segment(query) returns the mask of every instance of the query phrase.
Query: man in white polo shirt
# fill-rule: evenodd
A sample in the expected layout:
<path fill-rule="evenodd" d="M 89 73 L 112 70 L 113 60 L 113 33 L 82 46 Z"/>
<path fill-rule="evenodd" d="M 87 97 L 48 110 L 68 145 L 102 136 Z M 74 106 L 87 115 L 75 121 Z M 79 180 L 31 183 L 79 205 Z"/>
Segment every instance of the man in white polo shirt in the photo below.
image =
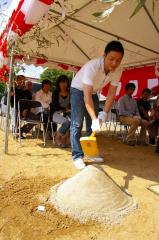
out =
<path fill-rule="evenodd" d="M 87 136 L 91 134 L 91 131 L 99 132 L 101 123 L 106 121 L 107 115 L 113 103 L 115 96 L 117 88 L 121 75 L 122 71 L 119 67 L 124 54 L 124 49 L 122 45 L 119 41 L 113 41 L 108 43 L 105 49 L 103 57 L 94 59 L 87 62 L 76 75 L 72 81 L 71 86 L 71 135 L 72 155 L 76 169 L 81 169 L 85 167 L 85 164 L 83 160 L 84 155 L 80 144 L 80 140 L 84 117 L 85 117 L 86 121 L 86 134 Z M 104 110 L 98 114 L 99 104 L 97 93 L 99 91 L 105 86 L 110 83 L 107 98 L 105 105 Z M 103 159 L 101 157 L 97 157 L 93 159 L 96 162 L 103 162 Z"/>

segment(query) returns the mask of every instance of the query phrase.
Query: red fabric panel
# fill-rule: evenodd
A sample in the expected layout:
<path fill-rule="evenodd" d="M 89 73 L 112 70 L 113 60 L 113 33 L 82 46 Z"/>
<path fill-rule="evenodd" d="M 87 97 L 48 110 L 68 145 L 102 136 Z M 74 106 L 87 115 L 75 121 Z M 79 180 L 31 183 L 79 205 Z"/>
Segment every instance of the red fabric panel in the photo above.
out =
<path fill-rule="evenodd" d="M 21 61 L 24 57 L 24 55 L 17 55 L 16 54 L 15 59 L 20 59 Z"/>
<path fill-rule="evenodd" d="M 58 65 L 58 66 L 65 70 L 68 70 L 69 68 L 70 67 L 66 64 L 61 64 L 63 63 L 59 64 Z"/>
<path fill-rule="evenodd" d="M 48 5 L 52 4 L 54 1 L 55 0 L 38 0 Z"/>
<path fill-rule="evenodd" d="M 76 66 L 74 67 L 76 71 L 78 71 L 82 68 L 80 66 Z"/>
<path fill-rule="evenodd" d="M 145 67 L 129 69 L 123 71 L 120 81 L 121 83 L 121 88 L 118 95 L 116 95 L 116 99 L 117 99 L 124 95 L 125 91 L 125 87 L 128 82 L 132 82 L 137 83 L 137 91 L 134 97 L 138 99 L 141 95 L 142 91 L 144 88 L 148 88 L 150 85 L 151 80 L 156 79 L 155 81 L 158 82 L 158 86 L 159 84 L 159 76 L 158 78 L 155 74 L 155 67 L 153 66 L 145 66 Z M 102 93 L 105 96 L 107 96 L 109 86 L 107 86 L 103 88 Z"/>
<path fill-rule="evenodd" d="M 159 95 L 159 86 L 156 86 L 152 88 L 152 95 L 157 96 L 155 95 Z"/>
<path fill-rule="evenodd" d="M 43 64 L 47 62 L 47 60 L 41 58 L 37 58 L 36 60 L 36 64 Z"/>
<path fill-rule="evenodd" d="M 24 1 L 25 0 L 21 0 L 19 3 L 19 4 L 16 10 L 13 11 L 12 15 L 9 20 L 8 24 L 7 29 L 10 29 L 13 23 L 13 26 L 16 18 L 17 18 L 17 17 L 21 8 Z"/>
<path fill-rule="evenodd" d="M 6 65 L 2 65 L 4 66 L 0 69 L 0 81 L 5 82 L 7 82 L 8 81 L 9 69 Z"/>
<path fill-rule="evenodd" d="M 26 24 L 24 19 L 25 17 L 25 15 L 20 11 L 17 16 L 15 20 L 14 19 L 14 24 L 12 26 L 11 30 L 17 33 L 18 33 L 19 36 L 21 36 L 26 32 L 30 30 L 33 26 L 33 24 Z"/>

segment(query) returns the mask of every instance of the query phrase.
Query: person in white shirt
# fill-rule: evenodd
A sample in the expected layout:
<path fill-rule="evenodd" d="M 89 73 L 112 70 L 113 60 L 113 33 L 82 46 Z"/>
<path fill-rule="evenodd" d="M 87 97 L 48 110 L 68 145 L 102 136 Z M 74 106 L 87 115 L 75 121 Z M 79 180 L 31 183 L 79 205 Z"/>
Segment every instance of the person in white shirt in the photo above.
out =
<path fill-rule="evenodd" d="M 39 91 L 38 90 L 35 94 L 34 100 L 37 101 L 39 101 L 42 105 L 43 109 L 44 107 L 44 112 L 48 110 L 49 112 L 50 108 L 50 104 L 52 101 L 52 91 L 51 93 L 50 88 L 51 84 L 49 80 L 43 80 L 42 83 L 42 87 Z"/>
<path fill-rule="evenodd" d="M 52 92 L 50 91 L 51 83 L 49 80 L 43 80 L 42 83 L 42 88 L 38 91 L 35 93 L 34 100 L 40 102 L 43 108 L 43 118 L 44 118 L 43 120 L 45 124 L 45 129 L 48 121 L 48 120 L 50 112 L 50 104 L 52 101 Z M 39 108 L 36 109 L 36 114 L 40 113 L 41 111 L 41 109 Z M 51 130 L 50 127 L 51 126 L 48 126 L 48 130 L 49 134 Z M 51 137 L 51 134 L 50 135 Z"/>
<path fill-rule="evenodd" d="M 86 129 L 87 135 L 91 134 L 91 131 L 95 132 L 99 132 L 101 123 L 106 121 L 108 113 L 113 103 L 117 88 L 121 75 L 122 71 L 119 67 L 124 54 L 124 49 L 122 45 L 119 41 L 112 41 L 105 46 L 104 57 L 94 59 L 87 62 L 80 70 L 76 75 L 72 81 L 71 86 L 71 90 L 70 94 L 71 98 L 71 134 L 72 156 L 76 168 L 81 169 L 85 167 L 85 164 L 83 160 L 84 154 L 80 144 L 80 140 L 84 117 L 85 117 L 86 121 Z M 105 86 L 110 83 L 107 98 L 105 105 L 104 110 L 98 114 L 99 105 L 99 101 L 97 96 L 97 92 L 101 90 Z M 101 162 L 104 160 L 100 157 L 97 157 L 93 159 L 96 162 Z"/>

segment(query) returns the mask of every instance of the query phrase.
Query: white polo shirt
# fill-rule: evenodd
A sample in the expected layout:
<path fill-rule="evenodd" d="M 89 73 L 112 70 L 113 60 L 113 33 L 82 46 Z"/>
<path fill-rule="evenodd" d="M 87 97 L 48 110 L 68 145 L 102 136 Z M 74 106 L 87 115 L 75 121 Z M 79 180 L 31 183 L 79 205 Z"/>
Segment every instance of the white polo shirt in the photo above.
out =
<path fill-rule="evenodd" d="M 101 91 L 101 89 L 109 83 L 114 86 L 118 86 L 122 72 L 122 69 L 118 67 L 115 71 L 112 71 L 105 75 L 104 66 L 104 57 L 99 58 L 93 59 L 87 62 L 80 70 L 73 79 L 71 85 L 71 87 L 78 89 L 82 91 L 83 89 L 83 84 L 87 84 L 88 85 L 93 86 L 93 93 L 95 93 L 99 91 Z"/>
<path fill-rule="evenodd" d="M 35 93 L 34 100 L 40 102 L 43 108 L 47 108 L 50 109 L 50 104 L 52 101 L 52 92 L 50 92 L 50 91 L 46 94 L 42 89 L 40 90 Z M 36 108 L 36 114 L 40 112 L 41 112 L 41 108 Z"/>
<path fill-rule="evenodd" d="M 40 90 L 39 91 L 35 93 L 35 100 L 40 102 L 42 104 L 43 108 L 49 108 L 50 104 L 52 101 L 52 93 L 50 91 L 46 94 L 42 89 Z"/>

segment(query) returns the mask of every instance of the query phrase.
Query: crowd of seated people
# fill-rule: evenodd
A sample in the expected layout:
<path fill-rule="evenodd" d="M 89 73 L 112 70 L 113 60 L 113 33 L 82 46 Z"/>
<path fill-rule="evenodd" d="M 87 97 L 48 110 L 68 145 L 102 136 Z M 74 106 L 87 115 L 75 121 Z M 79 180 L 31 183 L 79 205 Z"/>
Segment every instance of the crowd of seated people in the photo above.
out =
<path fill-rule="evenodd" d="M 135 84 L 130 82 L 125 87 L 125 95 L 120 98 L 118 103 L 119 117 L 121 124 L 123 124 L 129 126 L 126 138 L 126 144 L 133 146 L 137 144 L 145 145 L 145 146 L 149 144 L 155 144 L 155 140 L 159 132 L 158 130 L 159 126 L 159 100 L 156 100 L 152 109 L 151 105 L 148 100 L 149 100 L 151 94 L 151 90 L 147 88 L 143 89 L 142 93 L 141 98 L 136 101 L 132 96 L 134 92 L 136 87 Z M 140 126 L 140 133 L 138 139 L 136 139 L 136 131 Z M 149 140 L 147 143 L 147 131 L 149 134 Z"/>
<path fill-rule="evenodd" d="M 41 89 L 34 94 L 33 95 L 32 88 L 32 83 L 28 81 L 25 85 L 25 77 L 21 75 L 17 76 L 15 90 L 11 92 L 11 107 L 13 108 L 15 100 L 15 108 L 18 113 L 18 104 L 19 100 L 23 99 L 28 100 L 32 100 L 40 102 L 43 108 L 28 109 L 27 113 L 21 107 L 21 115 L 24 115 L 33 120 L 38 119 L 42 110 L 43 114 L 44 130 L 47 131 L 48 135 L 52 138 L 52 133 L 50 121 L 52 124 L 54 133 L 56 131 L 55 139 L 55 143 L 60 147 L 65 148 L 63 147 L 68 147 L 67 142 L 67 138 L 70 126 L 70 105 L 69 86 L 70 86 L 68 77 L 65 75 L 61 75 L 57 80 L 56 88 L 52 93 L 51 88 L 51 82 L 48 80 L 43 80 L 41 85 Z M 28 123 L 21 126 L 21 138 L 23 139 L 27 138 L 23 135 L 30 132 L 35 125 Z M 5 99 L 5 104 L 7 101 L 7 93 Z M 58 123 L 60 126 L 57 131 L 57 127 Z M 26 111 L 26 105 L 25 108 Z"/>
<path fill-rule="evenodd" d="M 54 134 L 56 131 L 55 137 L 55 141 L 56 145 L 63 148 L 68 146 L 67 144 L 67 140 L 70 127 L 71 112 L 70 109 L 70 93 L 69 95 L 70 85 L 69 80 L 66 75 L 62 75 L 57 79 L 56 88 L 52 93 L 51 88 L 51 82 L 48 80 L 43 80 L 42 82 L 41 89 L 34 94 L 32 90 L 32 82 L 29 81 L 25 82 L 25 78 L 22 74 L 17 77 L 15 88 L 11 90 L 11 107 L 13 107 L 15 102 L 16 114 L 18 110 L 18 100 L 23 99 L 34 100 L 40 102 L 43 108 L 43 114 L 44 128 L 46 132 L 46 128 L 51 139 L 52 137 L 52 133 L 51 126 L 50 122 L 52 122 L 53 130 Z M 149 99 L 151 95 L 151 90 L 147 88 L 143 89 L 142 93 L 141 98 L 136 101 L 133 97 L 134 92 L 136 87 L 134 83 L 129 82 L 125 87 L 125 95 L 120 98 L 118 102 L 119 119 L 122 124 L 129 126 L 126 138 L 126 144 L 133 146 L 137 144 L 147 145 L 147 131 L 149 136 L 148 144 L 155 144 L 156 138 L 159 133 L 159 96 L 152 106 L 149 102 Z M 22 126 L 21 131 L 21 138 L 25 138 L 24 134 L 26 134 L 30 132 L 34 125 L 29 123 Z M 41 109 L 37 109 L 28 113 L 31 118 L 34 119 L 41 113 Z M 136 139 L 136 132 L 137 128 L 140 131 L 138 139 Z M 7 94 L 5 97 L 5 104 L 7 100 Z M 22 111 L 22 115 L 26 113 Z M 58 124 L 60 127 L 56 128 Z"/>
<path fill-rule="evenodd" d="M 28 115 L 27 117 L 33 120 L 36 120 L 40 118 L 41 112 L 43 112 L 43 117 L 44 127 L 45 131 L 46 131 L 48 120 L 49 119 L 50 105 L 52 98 L 52 93 L 50 90 L 50 88 L 51 84 L 49 80 L 45 80 L 42 82 L 41 89 L 38 91 L 33 95 L 31 91 L 31 85 L 30 88 L 28 90 L 32 96 L 32 100 L 33 100 L 37 101 L 41 103 L 43 109 L 39 108 L 35 108 L 35 109 L 28 110 L 27 115 Z M 25 139 L 24 133 L 26 134 L 30 132 L 35 125 L 33 124 L 28 123 L 24 125 L 23 125 L 21 129 L 21 138 L 24 139 Z M 50 130 L 49 128 L 49 130 L 48 133 Z M 28 88 L 28 85 L 27 86 Z"/>

